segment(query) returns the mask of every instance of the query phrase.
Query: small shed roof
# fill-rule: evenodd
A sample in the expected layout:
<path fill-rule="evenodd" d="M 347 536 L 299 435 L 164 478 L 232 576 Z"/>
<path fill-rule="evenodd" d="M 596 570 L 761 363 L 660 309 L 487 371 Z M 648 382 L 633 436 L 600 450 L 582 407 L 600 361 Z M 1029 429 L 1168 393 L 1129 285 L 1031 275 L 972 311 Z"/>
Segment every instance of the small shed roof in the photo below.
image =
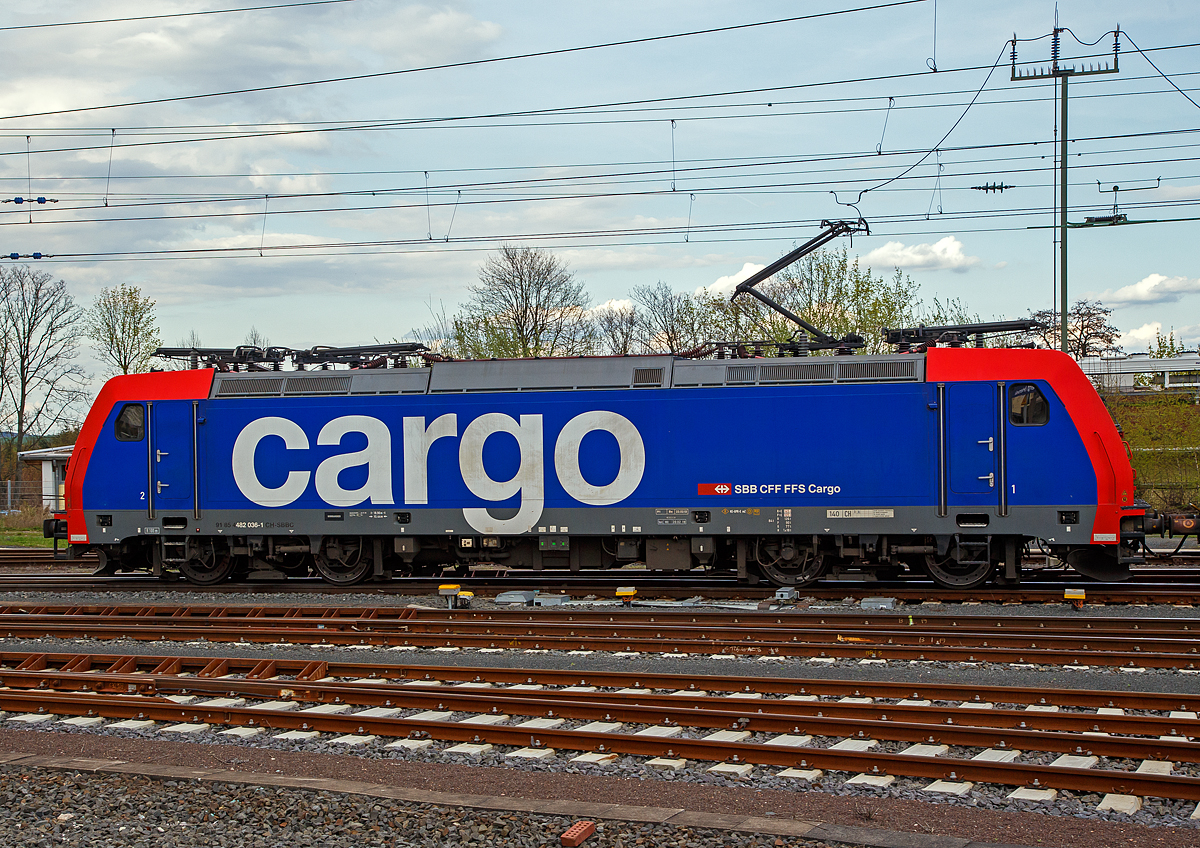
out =
<path fill-rule="evenodd" d="M 19 452 L 18 457 L 23 461 L 29 462 L 60 461 L 65 462 L 69 460 L 73 452 L 74 444 L 70 445 L 24 451 Z"/>

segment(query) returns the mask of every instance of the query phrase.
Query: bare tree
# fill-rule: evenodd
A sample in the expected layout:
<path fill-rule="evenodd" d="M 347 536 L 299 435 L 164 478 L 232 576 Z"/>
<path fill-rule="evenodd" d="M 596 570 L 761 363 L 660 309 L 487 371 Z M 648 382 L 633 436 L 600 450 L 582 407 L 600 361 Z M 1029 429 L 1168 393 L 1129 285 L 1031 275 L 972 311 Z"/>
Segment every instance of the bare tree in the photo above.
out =
<path fill-rule="evenodd" d="M 504 245 L 498 255 L 490 256 L 479 272 L 479 284 L 470 288 L 470 299 L 453 318 L 444 348 L 453 355 L 472 358 L 557 356 L 586 354 L 594 351 L 597 339 L 595 326 L 589 313 L 589 296 L 565 264 L 550 253 L 541 249 Z"/>
<path fill-rule="evenodd" d="M 639 343 L 648 352 L 676 353 L 694 348 L 708 340 L 712 333 L 711 323 L 705 321 L 705 314 L 698 300 L 689 294 L 674 292 L 667 283 L 660 281 L 653 286 L 647 285 L 633 287 L 631 297 L 640 308 L 637 312 Z"/>
<path fill-rule="evenodd" d="M 425 344 L 431 351 L 445 356 L 456 357 L 460 355 L 454 345 L 455 329 L 454 318 L 447 313 L 444 303 L 439 303 L 439 308 L 434 310 L 431 300 L 427 305 L 431 318 L 430 323 L 425 326 L 411 329 L 407 338 Z"/>
<path fill-rule="evenodd" d="M 1096 301 L 1083 299 L 1076 302 L 1067 313 L 1067 331 L 1068 353 L 1077 359 L 1085 357 L 1121 352 L 1121 347 L 1116 341 L 1121 331 L 1108 321 L 1113 310 Z M 1029 338 L 1048 348 L 1060 349 L 1060 320 L 1058 314 L 1049 309 L 1030 313 L 1030 317 L 1043 325 L 1042 329 L 1031 331 Z"/>
<path fill-rule="evenodd" d="M 243 344 L 249 346 L 265 349 L 270 346 L 270 342 L 266 335 L 259 331 L 252 325 L 245 338 Z"/>
<path fill-rule="evenodd" d="M 154 350 L 161 344 L 155 321 L 155 301 L 142 295 L 140 288 L 122 283 L 115 288 L 103 288 L 91 308 L 84 316 L 84 327 L 102 361 L 114 369 L 115 373 L 126 374 L 147 371 Z"/>
<path fill-rule="evenodd" d="M 78 352 L 78 342 L 84 334 L 83 312 L 76 306 L 63 281 L 54 279 L 47 273 L 32 270 L 27 266 L 11 266 L 0 270 L 0 324 L 6 348 L 4 381 L 0 385 L 0 405 L 14 434 L 14 451 L 23 450 L 28 433 L 41 435 L 72 421 L 75 405 L 85 399 L 83 370 L 74 361 Z"/>
<path fill-rule="evenodd" d="M 610 300 L 592 310 L 592 317 L 595 323 L 599 340 L 605 352 L 614 355 L 627 355 L 633 352 L 638 336 L 640 316 L 636 305 L 627 300 Z"/>
<path fill-rule="evenodd" d="M 194 355 L 190 360 L 173 359 L 159 359 L 163 364 L 156 366 L 160 369 L 172 371 L 193 369 L 199 367 L 199 358 Z M 192 350 L 198 350 L 203 347 L 203 343 L 197 331 L 193 328 L 186 337 L 180 338 L 177 342 L 176 347 Z"/>

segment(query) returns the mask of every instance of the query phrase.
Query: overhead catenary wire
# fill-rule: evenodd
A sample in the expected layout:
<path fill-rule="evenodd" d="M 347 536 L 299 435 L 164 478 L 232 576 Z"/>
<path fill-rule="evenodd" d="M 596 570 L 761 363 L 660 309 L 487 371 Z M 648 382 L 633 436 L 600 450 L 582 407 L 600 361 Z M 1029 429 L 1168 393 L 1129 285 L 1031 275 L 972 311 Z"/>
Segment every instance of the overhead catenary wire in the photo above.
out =
<path fill-rule="evenodd" d="M 294 243 L 269 246 L 264 249 L 278 257 L 372 255 L 384 253 L 413 253 L 451 251 L 487 252 L 493 250 L 497 241 L 538 242 L 580 238 L 578 234 L 548 234 L 515 233 L 496 235 L 457 238 L 451 247 L 441 240 L 430 242 L 423 238 L 384 241 L 329 243 Z M 45 257 L 47 261 L 72 262 L 173 260 L 178 259 L 217 259 L 258 258 L 253 248 L 237 246 L 213 248 L 190 248 L 117 252 L 81 253 L 60 253 Z M 678 244 L 678 231 L 639 240 L 564 242 L 554 245 L 561 249 L 581 249 L 601 247 Z M 732 238 L 692 238 L 692 244 L 747 243 L 759 241 L 778 242 L 779 236 L 758 237 L 740 235 Z M 992 226 L 955 229 L 960 233 L 1024 232 L 1040 228 L 1027 226 Z M 756 228 L 785 229 L 812 228 L 820 224 L 815 220 L 799 220 L 773 223 Z M 883 227 L 876 234 L 885 237 L 925 235 L 927 231 Z M 1166 224 L 1200 221 L 1199 215 L 1145 223 Z M 385 249 L 400 246 L 425 246 L 422 250 L 403 251 Z M 1029 211 L 1029 215 L 1045 214 L 1043 209 Z M 611 237 L 607 234 L 596 234 L 595 239 Z M 693 234 L 701 230 L 693 226 Z"/>
<path fill-rule="evenodd" d="M 454 183 L 424 186 L 425 198 L 422 204 L 386 204 L 275 210 L 270 214 L 285 215 L 305 213 L 356 212 L 374 209 L 394 209 L 422 205 L 428 210 L 443 204 L 433 198 L 431 193 L 471 191 L 477 194 L 466 205 L 521 203 L 543 201 L 652 196 L 661 192 L 653 190 L 566 192 L 567 188 L 594 185 L 606 186 L 655 182 L 670 173 L 665 162 L 663 168 L 609 175 L 622 178 L 616 183 L 577 175 L 479 183 Z M 724 185 L 693 186 L 701 194 L 723 194 L 772 190 L 798 191 L 846 184 L 864 178 L 842 168 L 823 168 L 799 173 L 843 175 L 822 180 Z M 60 217 L 47 219 L 47 223 L 68 224 L 251 216 L 259 212 L 210 212 L 182 215 L 133 216 L 83 219 L 61 217 L 70 213 L 102 208 L 99 204 L 58 210 Z M 422 190 L 422 186 L 409 186 L 325 192 L 273 193 L 276 200 L 311 200 L 323 198 L 397 196 L 412 195 Z M 245 202 L 259 198 L 259 194 L 238 193 L 230 196 L 169 199 L 121 203 L 109 208 L 116 209 Z M 1104 161 L 1079 163 L 1080 168 L 1106 168 L 1194 161 L 1194 157 L 1128 159 L 1116 164 Z M 746 179 L 745 175 L 732 173 L 723 176 L 711 172 L 735 170 L 737 165 L 714 166 L 684 170 L 693 181 L 708 173 L 709 179 Z M 556 193 L 544 195 L 495 195 L 499 190 L 557 187 Z M 992 169 L 984 167 L 977 170 L 957 170 L 946 176 L 968 178 L 987 177 Z M 1015 168 L 1010 165 L 1004 169 L 1010 174 L 1037 173 L 1046 169 L 1038 166 Z M 938 175 L 908 175 L 896 179 L 915 181 L 933 179 Z M 759 172 L 759 177 L 790 175 L 797 172 Z M 869 165 L 858 170 L 885 170 L 895 166 Z M 983 159 L 973 161 L 984 166 L 999 160 Z M 1101 157 L 1108 155 L 1105 150 L 1090 155 Z M 862 152 L 858 157 L 874 156 Z M 1039 142 L 1021 142 L 1023 146 Z M 1036 157 L 1022 157 L 1028 161 Z"/>
<path fill-rule="evenodd" d="M 764 186 L 751 185 L 739 187 L 737 186 L 723 187 L 722 190 L 728 191 L 747 190 L 745 191 L 760 190 L 771 190 L 775 188 L 781 188 L 785 190 L 790 190 L 794 188 L 794 186 L 789 184 L 783 184 L 779 186 Z M 1119 95 L 1123 96 L 1127 96 L 1130 92 L 1120 92 L 1116 93 L 1106 92 L 1106 93 L 1095 95 L 1096 96 L 1115 96 Z M 691 216 L 689 207 L 688 225 L 684 232 L 689 234 L 692 228 Z M 676 170 L 676 163 L 674 155 L 672 157 L 672 175 L 677 177 Z M 952 104 L 929 104 L 918 108 L 932 108 L 935 106 L 939 106 L 954 105 Z M 593 196 L 591 195 L 585 195 L 569 194 L 562 196 L 571 199 L 575 199 L 581 196 Z M 338 210 L 318 209 L 312 210 L 295 210 L 298 211 L 306 211 L 321 212 L 336 211 Z M 447 188 L 446 191 L 457 191 L 460 196 L 464 189 L 460 188 Z M 1173 130 L 1170 132 L 1192 132 L 1196 131 L 1189 128 L 1187 129 Z M 984 146 L 974 147 L 976 146 L 963 146 L 963 149 L 984 149 Z M 265 208 L 266 204 L 264 202 L 264 208 L 263 212 L 264 218 L 264 231 L 265 233 L 266 217 L 267 212 Z M 922 176 L 914 175 L 914 179 L 929 179 L 929 176 Z M 347 207 L 347 211 L 359 211 L 360 208 L 352 207 Z M 573 237 L 578 237 L 578 235 L 564 234 L 562 238 Z M 280 210 L 285 214 L 292 214 L 294 210 Z M 976 96 L 972 101 L 973 105 L 980 96 L 977 91 Z M 193 202 L 209 202 L 208 200 L 202 199 L 198 199 Z M 159 220 L 170 220 L 170 217 L 164 217 L 160 216 Z M 302 197 L 309 196 L 311 195 L 297 194 L 296 197 Z M 335 194 L 342 195 L 351 193 L 326 193 L 329 194 Z M 110 173 L 106 182 L 111 182 L 111 175 Z M 83 223 L 78 221 L 72 222 L 68 221 L 62 223 Z M 978 103 L 981 107 L 986 102 L 986 100 Z M 1108 151 L 1102 151 L 1097 155 L 1103 155 Z M 942 152 L 943 151 L 955 148 L 941 148 Z M 1124 165 L 1136 164 L 1138 163 L 1121 163 Z M 914 151 L 908 151 L 909 155 L 913 155 Z M 1104 165 L 1104 162 L 1095 166 L 1099 167 Z M 407 191 L 410 189 L 400 189 L 397 191 Z M 1037 168 L 1031 168 L 1030 171 L 1037 171 Z M 957 174 L 957 173 L 950 176 L 960 176 L 963 174 Z M 447 233 L 447 238 L 449 237 L 450 231 L 448 228 Z M 692 187 L 689 183 L 688 190 L 691 191 Z M 552 197 L 548 199 L 561 199 L 561 198 Z M 682 175 L 682 170 L 681 168 L 678 175 Z M 453 217 L 452 215 L 451 229 L 453 225 Z M 594 195 L 597 196 L 612 196 L 610 195 Z M 1180 160 L 1183 161 L 1191 161 L 1190 159 Z M 271 197 L 275 197 L 275 193 L 272 193 Z M 926 96 L 939 96 L 936 94 Z M 1124 136 L 1113 136 L 1116 137 L 1128 137 L 1123 135 Z M 28 149 L 27 151 L 27 164 L 28 162 Z M 360 194 L 365 194 L 365 192 L 357 192 Z M 273 209 L 271 214 L 276 214 Z M 698 233 L 702 228 L 697 228 Z M 968 104 L 968 110 L 972 104 Z M 961 121 L 963 116 L 960 116 L 959 120 Z M 935 152 L 940 148 L 934 148 Z M 1039 142 L 1032 142 L 1033 144 L 1037 144 Z M 262 175 L 256 174 L 253 176 L 260 176 Z M 575 178 L 577 183 L 579 178 Z M 261 243 L 260 244 L 260 251 L 262 248 Z M 950 131 L 953 132 L 953 126 Z M 1006 213 L 997 213 L 1001 215 Z M 260 243 L 262 241 L 261 236 L 260 238 Z M 881 149 L 878 153 L 882 153 Z M 43 179 L 41 175 L 39 179 Z M 435 188 L 435 192 L 439 189 Z M 432 238 L 431 233 L 429 238 Z M 985 79 L 985 86 L 987 84 Z M 1110 167 L 1112 165 L 1106 165 Z M 891 180 L 886 182 L 892 182 Z M 875 190 L 873 188 L 869 190 Z M 131 178 L 136 179 L 136 177 Z"/>
<path fill-rule="evenodd" d="M 197 17 L 268 10 L 278 10 L 305 7 L 331 5 L 352 2 L 357 0 L 300 0 L 295 2 L 224 9 L 142 15 L 114 18 L 0 26 L 0 32 L 58 28 L 144 21 Z"/>
<path fill-rule="evenodd" d="M 441 117 L 340 124 L 332 126 L 304 126 L 251 132 L 233 130 L 227 133 L 131 142 L 118 145 L 117 149 L 127 149 L 279 137 L 309 134 L 444 129 L 450 125 L 463 129 L 571 126 L 591 126 L 621 124 L 656 123 L 664 119 L 657 117 L 623 118 L 595 117 L 584 120 L 562 120 L 562 109 L 502 113 L 465 117 Z M 675 117 L 675 121 L 723 120 L 790 117 L 812 115 L 845 114 L 878 111 L 886 107 L 866 107 L 837 110 L 788 111 L 776 110 L 753 114 L 729 115 L 700 115 Z M 67 147 L 48 147 L 38 151 L 40 155 L 85 152 L 106 149 L 106 145 L 80 145 Z M 925 104 L 893 107 L 901 110 L 960 107 L 960 103 Z M 535 113 L 549 115 L 553 120 L 514 122 L 507 119 Z M 1117 92 L 1105 94 L 1080 95 L 1084 97 L 1152 95 L 1166 92 Z M 1025 103 L 1037 98 L 1017 98 L 1010 100 L 984 101 L 982 105 L 994 105 L 1006 103 Z M 0 151 L 0 158 L 15 155 L 13 151 Z M 504 120 L 504 123 L 476 123 L 482 120 Z M 31 133 L 63 137 L 63 133 Z M 0 133 L 0 137 L 26 134 L 22 133 Z M 66 137 L 78 137 L 79 133 L 71 133 Z M 727 107 L 707 106 L 702 108 L 711 109 Z"/>
<path fill-rule="evenodd" d="M 1200 104 L 1175 83 L 1173 79 L 1159 68 L 1134 41 L 1127 32 L 1124 32 L 1126 39 L 1134 48 L 1151 66 L 1159 75 L 1194 106 L 1200 109 Z"/>
<path fill-rule="evenodd" d="M 833 17 L 842 15 L 900 7 L 926 2 L 928 0 L 889 0 L 872 5 L 731 25 L 597 43 L 572 47 L 532 51 L 504 56 L 437 64 L 418 67 L 270 85 L 80 107 L 76 107 L 0 116 L 0 120 L 81 113 L 149 105 L 156 105 L 279 91 L 318 86 L 386 78 L 404 75 L 487 65 L 659 42 Z"/>
<path fill-rule="evenodd" d="M 780 100 L 688 105 L 651 106 L 655 103 L 673 103 L 683 100 L 703 100 L 736 96 L 744 93 L 767 94 L 797 88 L 793 85 L 746 91 L 712 92 L 671 97 L 649 98 L 537 109 L 461 115 L 410 117 L 401 119 L 373 118 L 316 121 L 236 122 L 234 132 L 244 134 L 253 128 L 296 130 L 307 129 L 326 129 L 336 131 L 360 128 L 386 130 L 412 123 L 465 121 L 506 117 L 547 116 L 599 113 L 607 115 L 613 114 L 701 109 L 705 110 L 806 105 L 828 106 L 832 104 L 873 102 L 878 103 L 883 99 L 879 94 L 794 100 Z M 11 127 L 6 131 L 0 131 L 0 138 L 28 135 L 63 138 L 101 136 L 112 133 L 111 127 L 78 125 L 69 127 Z M 230 127 L 229 123 L 206 124 L 125 125 L 116 129 L 130 137 L 173 134 L 182 135 L 187 131 L 210 133 Z M 1102 86 L 1120 83 L 1160 79 L 1159 73 L 1141 76 L 1083 78 L 1076 82 L 1075 86 Z M 954 89 L 950 90 L 892 95 L 889 100 L 905 100 L 971 94 L 976 89 Z M 1076 99 L 1156 95 L 1170 92 L 1144 89 L 1140 90 L 1075 95 Z M 1025 95 L 1007 100 L 983 100 L 980 105 L 1026 103 L 1047 98 Z M 899 109 L 960 107 L 964 103 L 942 103 L 892 106 Z M 1028 91 L 1027 87 L 1010 85 L 992 88 L 993 92 Z M 889 107 L 877 105 L 854 111 L 883 111 Z M 1198 76 L 1200 71 L 1176 73 L 1175 77 Z M 858 80 L 805 84 L 812 85 L 837 85 Z M 901 76 L 929 77 L 925 73 Z M 957 70 L 982 70 L 977 67 Z M 1183 47 L 1195 47 L 1200 45 L 1179 45 Z"/>

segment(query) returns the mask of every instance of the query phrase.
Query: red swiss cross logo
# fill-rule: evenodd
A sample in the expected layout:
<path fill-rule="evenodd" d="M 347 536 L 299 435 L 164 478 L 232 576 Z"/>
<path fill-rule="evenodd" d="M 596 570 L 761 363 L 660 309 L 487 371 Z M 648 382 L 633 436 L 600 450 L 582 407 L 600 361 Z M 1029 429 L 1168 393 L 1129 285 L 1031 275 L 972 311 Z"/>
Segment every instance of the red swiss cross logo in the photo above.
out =
<path fill-rule="evenodd" d="M 709 484 L 698 484 L 698 495 L 702 496 L 709 495 L 729 495 L 732 491 L 732 485 L 724 483 Z"/>

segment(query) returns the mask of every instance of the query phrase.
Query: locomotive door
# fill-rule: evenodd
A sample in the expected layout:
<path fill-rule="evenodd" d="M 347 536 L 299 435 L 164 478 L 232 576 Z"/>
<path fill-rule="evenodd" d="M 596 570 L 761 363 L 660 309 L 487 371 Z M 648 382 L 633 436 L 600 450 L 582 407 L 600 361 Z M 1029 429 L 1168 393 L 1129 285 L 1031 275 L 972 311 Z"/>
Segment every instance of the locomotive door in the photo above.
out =
<path fill-rule="evenodd" d="M 997 471 L 998 441 L 996 407 L 996 388 L 993 384 L 968 382 L 947 384 L 947 407 L 950 490 L 958 494 L 970 494 L 995 493 L 999 484 Z"/>
<path fill-rule="evenodd" d="M 168 510 L 192 509 L 194 486 L 193 438 L 194 414 L 192 401 L 161 401 L 153 404 L 152 440 L 150 445 L 151 487 L 156 506 Z"/>

